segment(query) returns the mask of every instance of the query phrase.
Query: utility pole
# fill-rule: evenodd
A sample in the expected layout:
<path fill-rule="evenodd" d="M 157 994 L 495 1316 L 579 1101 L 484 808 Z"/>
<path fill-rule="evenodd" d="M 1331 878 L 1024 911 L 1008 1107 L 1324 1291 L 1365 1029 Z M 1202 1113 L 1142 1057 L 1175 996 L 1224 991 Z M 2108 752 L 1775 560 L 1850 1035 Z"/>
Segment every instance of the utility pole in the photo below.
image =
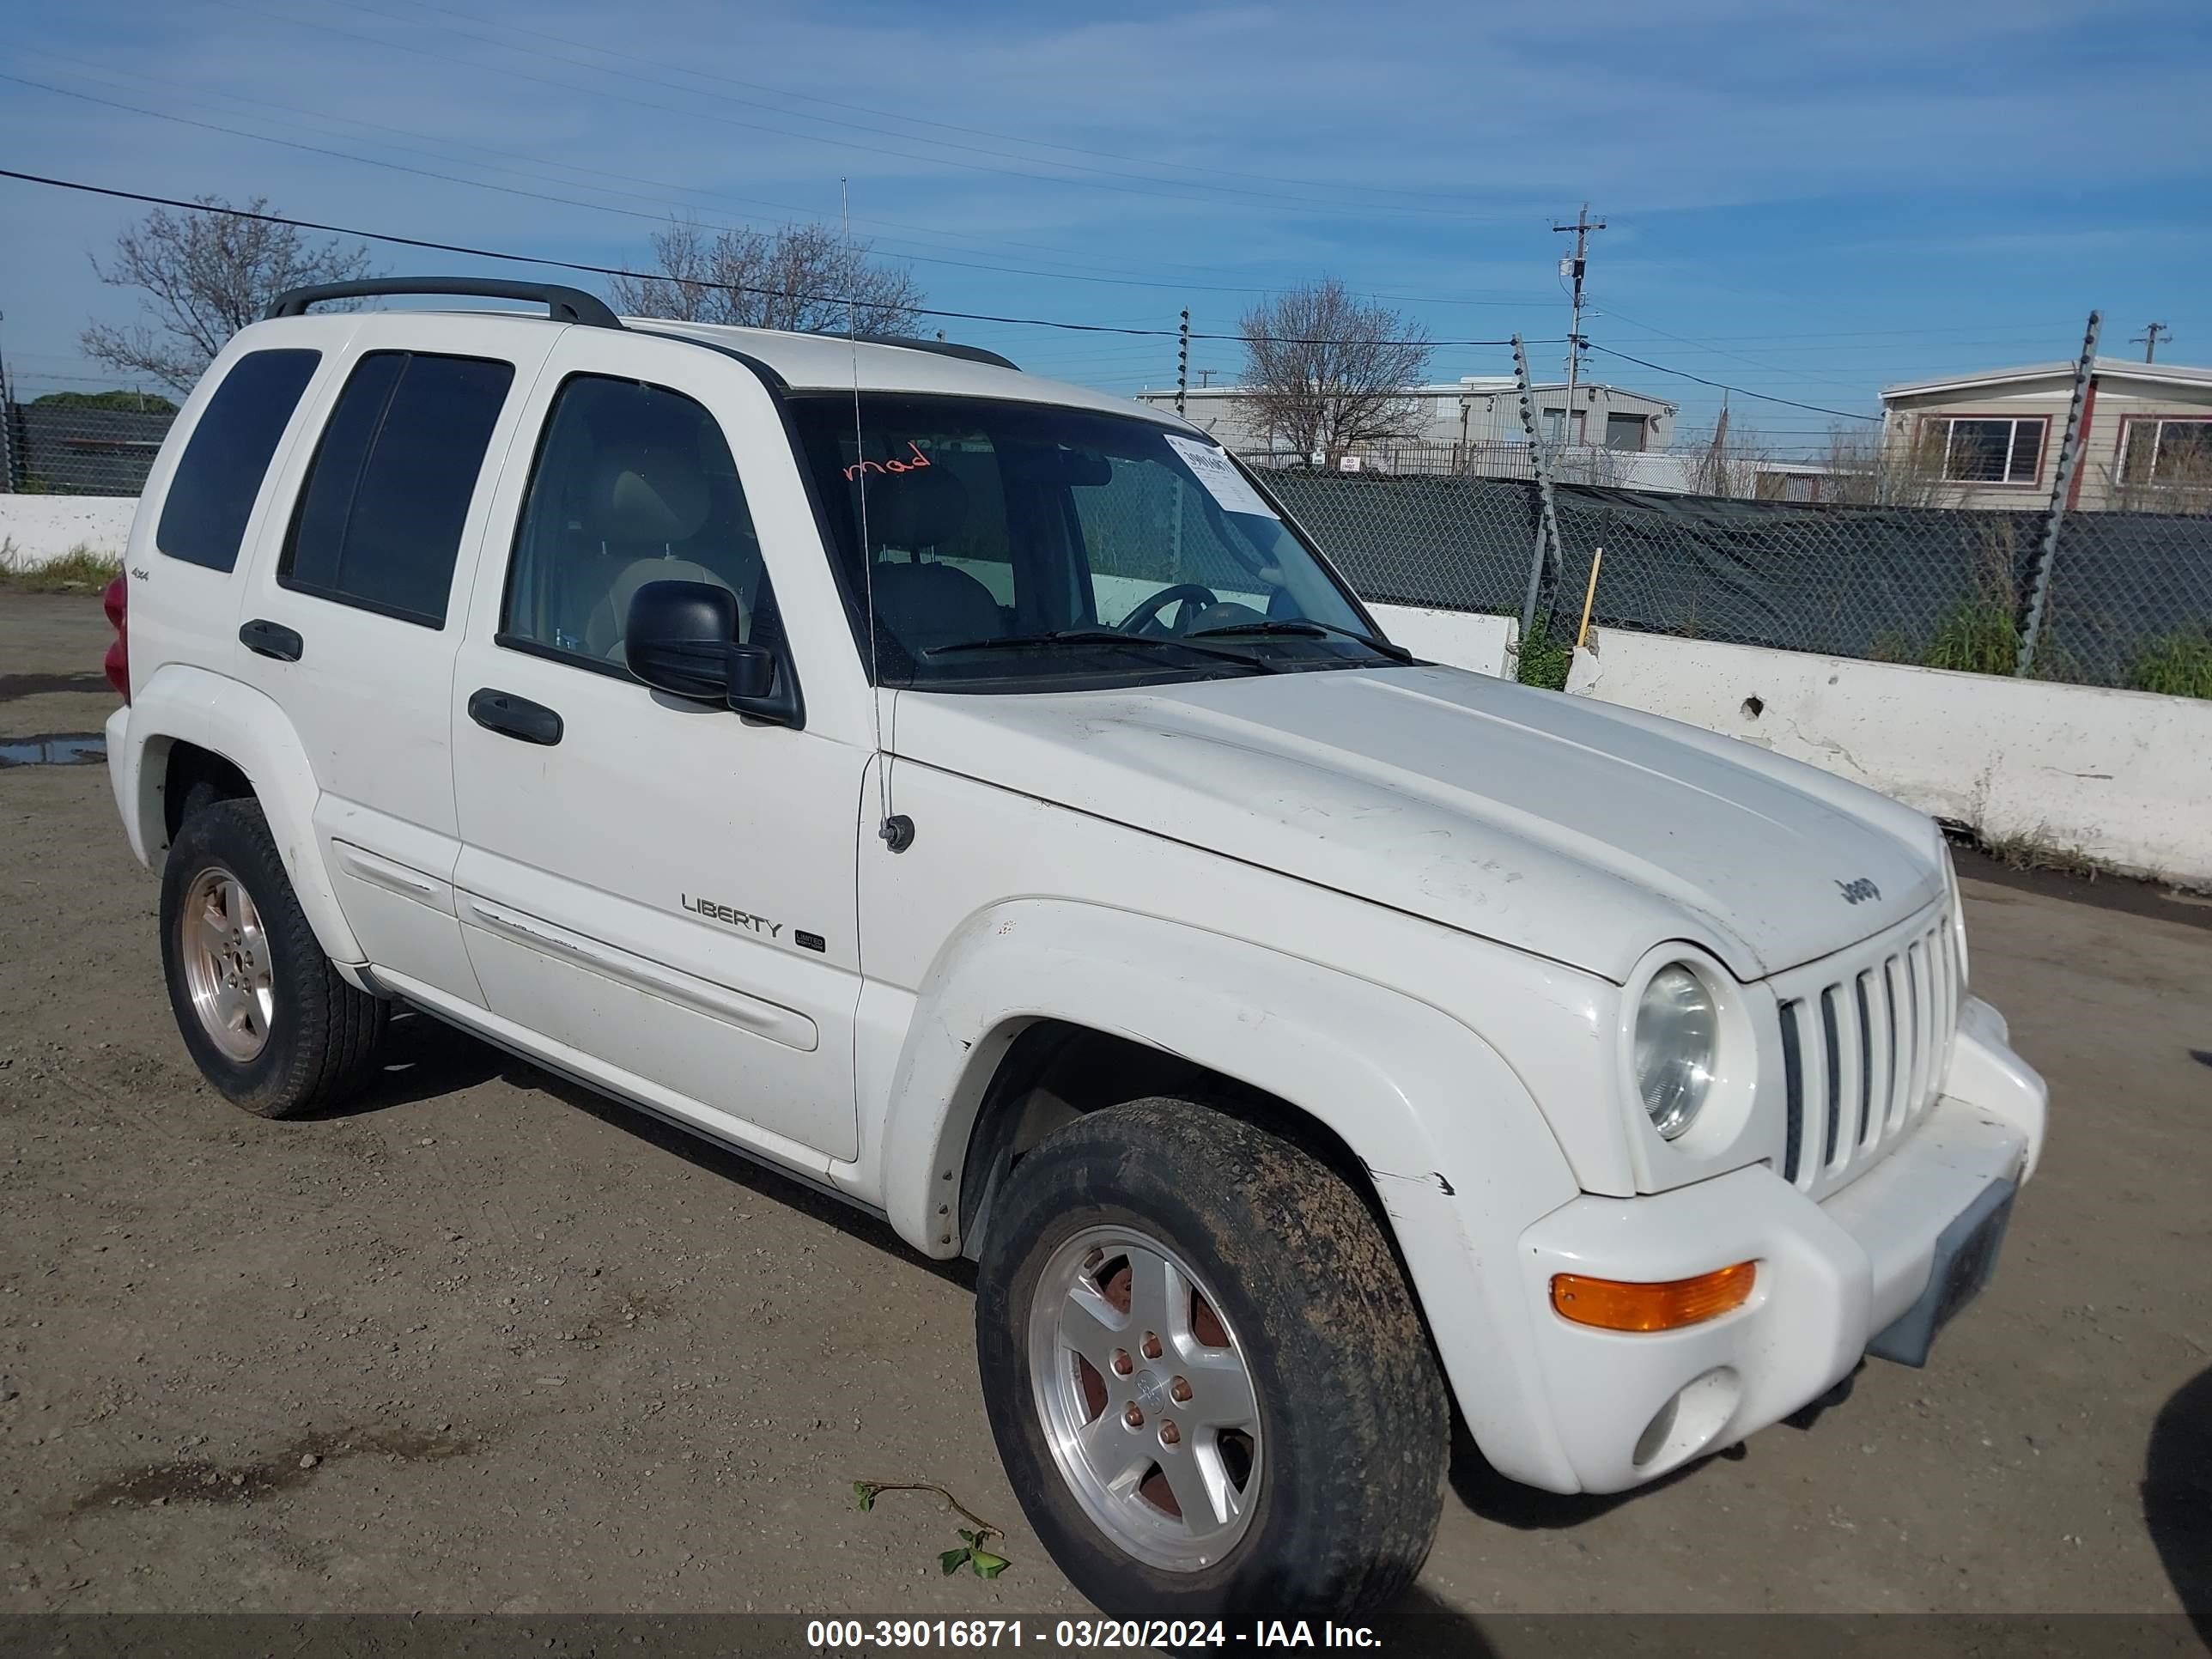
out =
<path fill-rule="evenodd" d="M 1176 410 L 1179 416 L 1184 416 L 1188 373 L 1189 314 L 1188 307 L 1180 313 L 1177 380 L 1176 385 Z"/>
<path fill-rule="evenodd" d="M 1574 414 L 1574 395 L 1577 385 L 1579 354 L 1583 345 L 1580 332 L 1580 319 L 1583 308 L 1588 234 L 1607 228 L 1604 221 L 1589 221 L 1587 203 L 1583 203 L 1573 224 L 1553 223 L 1554 233 L 1573 232 L 1577 239 L 1571 259 L 1562 261 L 1562 274 L 1570 274 L 1572 284 L 1572 307 L 1566 381 L 1566 388 L 1560 441 L 1563 446 L 1569 441 Z"/>
<path fill-rule="evenodd" d="M 2163 323 L 2153 322 L 2148 325 L 2145 334 L 2130 337 L 2130 343 L 2143 343 L 2146 349 L 2144 361 L 2147 364 L 2154 362 L 2155 349 L 2162 339 L 2170 342 L 2172 337 L 2171 330 Z"/>

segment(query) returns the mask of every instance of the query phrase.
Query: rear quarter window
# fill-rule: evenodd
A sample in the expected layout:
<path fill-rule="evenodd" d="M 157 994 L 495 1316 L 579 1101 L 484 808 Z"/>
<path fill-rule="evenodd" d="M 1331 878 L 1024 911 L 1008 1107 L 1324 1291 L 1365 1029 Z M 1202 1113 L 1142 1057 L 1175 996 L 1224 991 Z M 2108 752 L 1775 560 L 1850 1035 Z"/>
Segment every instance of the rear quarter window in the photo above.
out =
<path fill-rule="evenodd" d="M 320 358 L 319 350 L 289 349 L 246 353 L 232 365 L 194 426 L 167 489 L 155 538 L 156 550 L 167 556 L 222 572 L 234 569 L 253 505 L 275 450 Z"/>
<path fill-rule="evenodd" d="M 390 350 L 363 356 L 340 394 L 313 457 L 277 568 L 279 583 L 307 594 L 430 627 L 443 627 L 461 537 L 489 441 L 514 374 L 512 364 L 498 361 Z"/>

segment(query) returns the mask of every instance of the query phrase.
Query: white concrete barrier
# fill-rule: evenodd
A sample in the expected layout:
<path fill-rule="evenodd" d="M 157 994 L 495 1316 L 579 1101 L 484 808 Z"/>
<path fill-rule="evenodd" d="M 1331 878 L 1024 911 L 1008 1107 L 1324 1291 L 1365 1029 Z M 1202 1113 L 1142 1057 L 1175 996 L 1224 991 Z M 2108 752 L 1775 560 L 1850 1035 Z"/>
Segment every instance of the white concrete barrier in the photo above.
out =
<path fill-rule="evenodd" d="M 1961 673 L 1605 629 L 1591 651 L 1577 652 L 1566 690 L 1731 735 L 1868 785 L 1928 814 L 1969 823 L 1990 842 L 2020 836 L 2084 855 L 2118 870 L 2201 887 L 2212 886 L 2212 701 Z"/>
<path fill-rule="evenodd" d="M 123 556 L 137 505 L 137 498 L 0 493 L 0 555 L 12 568 L 29 568 L 43 566 L 82 547 L 106 559 L 119 561 Z"/>
<path fill-rule="evenodd" d="M 1390 639 L 1426 659 L 1499 677 L 1511 677 L 1511 653 L 1518 634 L 1516 618 L 1375 603 L 1368 607 Z"/>

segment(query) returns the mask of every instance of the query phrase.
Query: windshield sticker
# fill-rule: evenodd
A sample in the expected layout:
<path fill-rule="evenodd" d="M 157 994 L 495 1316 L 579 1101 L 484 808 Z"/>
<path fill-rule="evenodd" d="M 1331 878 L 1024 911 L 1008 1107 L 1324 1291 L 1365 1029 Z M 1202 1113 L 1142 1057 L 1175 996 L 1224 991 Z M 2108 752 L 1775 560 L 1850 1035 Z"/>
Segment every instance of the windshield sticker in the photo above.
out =
<path fill-rule="evenodd" d="M 1165 439 L 1224 512 L 1273 518 L 1277 516 L 1230 460 L 1225 452 L 1216 445 L 1187 439 L 1172 434 L 1164 434 Z"/>

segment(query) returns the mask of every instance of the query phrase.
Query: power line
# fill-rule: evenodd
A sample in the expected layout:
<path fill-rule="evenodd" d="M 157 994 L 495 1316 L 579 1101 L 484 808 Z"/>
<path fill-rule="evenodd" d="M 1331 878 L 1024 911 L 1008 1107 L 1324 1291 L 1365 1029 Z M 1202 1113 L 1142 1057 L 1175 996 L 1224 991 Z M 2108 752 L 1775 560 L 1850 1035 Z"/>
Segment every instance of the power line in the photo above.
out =
<path fill-rule="evenodd" d="M 1359 182 L 1340 184 L 1169 162 L 908 115 L 824 98 L 704 70 L 676 65 L 545 31 L 490 24 L 487 20 L 455 8 L 430 3 L 428 0 L 409 0 L 418 8 L 499 29 L 502 33 L 527 35 L 661 70 L 720 82 L 794 100 L 948 131 L 1161 169 L 1248 179 L 1252 182 L 1351 192 L 1364 197 L 1379 194 L 1442 200 L 1448 193 L 1438 191 L 1418 191 Z"/>
<path fill-rule="evenodd" d="M 26 77 L 0 73 L 1 80 L 106 107 L 252 141 L 477 189 L 658 223 L 667 223 L 672 216 L 478 179 L 329 147 L 273 136 L 173 113 Z M 1045 270 L 915 253 L 901 253 L 895 257 L 917 263 L 1042 279 L 1185 292 L 1212 292 L 1264 295 L 1275 291 L 1261 286 L 1216 284 Z M 1472 299 L 1435 302 L 1514 307 L 1522 302 Z M 703 228 L 720 231 L 740 228 L 699 220 Z M 1439 344 L 1502 344 L 1486 342 L 1436 342 Z M 648 201 L 633 192 L 607 191 Z M 1374 296 L 1413 301 L 1420 296 Z M 493 167 L 494 171 L 513 172 L 516 169 Z M 522 177 L 544 177 L 523 173 Z"/>
<path fill-rule="evenodd" d="M 395 135 L 399 139 L 428 140 L 428 143 L 400 143 L 396 147 L 441 159 L 457 159 L 435 146 L 443 143 L 507 161 L 534 161 L 568 173 L 650 186 L 655 190 L 703 198 L 746 209 L 764 209 L 806 221 L 817 218 L 814 210 L 791 204 L 732 194 L 726 191 L 593 167 L 556 155 L 528 156 L 465 140 L 438 140 L 431 135 L 358 117 L 315 110 L 266 98 L 248 98 L 237 94 L 205 88 L 206 92 L 225 102 L 241 106 L 249 111 L 274 111 L 288 118 L 301 118 Z M 863 215 L 855 216 L 858 222 L 882 226 L 892 230 L 921 231 L 924 234 L 946 235 L 988 247 L 1018 248 L 1077 261 L 1086 257 L 1069 250 L 1007 239 L 982 237 L 963 232 L 910 224 L 904 222 Z M 652 202 L 665 200 L 635 191 L 612 189 L 598 185 L 468 159 L 464 164 L 517 177 Z M 153 78 L 97 64 L 41 47 L 29 48 L 38 56 L 77 69 L 111 76 L 119 73 L 134 81 L 147 82 Z M 887 240 L 927 248 L 936 245 L 896 235 Z M 156 110 L 138 112 L 165 119 L 180 118 Z M 115 88 L 138 96 L 146 95 L 139 88 L 125 86 Z M 1224 288 L 1221 292 L 1267 292 L 1261 289 Z M 70 88 L 46 88 L 66 95 L 79 95 Z M 204 103 L 207 98 L 185 94 L 187 101 Z M 1205 268 L 1175 266 L 1185 270 Z M 360 142 L 382 142 L 369 138 Z"/>
<path fill-rule="evenodd" d="M 634 191 L 453 155 L 450 146 L 507 161 L 530 161 L 574 173 L 702 198 L 747 209 L 763 209 L 805 221 L 819 222 L 815 209 L 587 166 L 555 155 L 526 155 L 472 141 L 449 139 L 355 116 L 312 109 L 269 98 L 252 98 L 215 88 L 202 88 L 199 94 L 183 94 L 186 102 L 205 104 L 210 97 L 253 111 L 275 111 L 289 119 L 303 118 L 395 135 L 398 139 L 424 141 L 394 146 L 408 151 L 511 176 L 652 203 L 665 199 Z M 1065 280 L 1101 280 L 1101 274 L 1129 276 L 1095 264 L 1087 252 L 1001 237 L 988 237 L 944 228 L 919 225 L 866 214 L 854 216 L 855 222 L 883 227 L 890 231 L 918 231 L 925 236 L 947 236 L 985 248 L 1017 248 L 1085 267 L 1077 271 L 1019 272 Z M 167 83 L 133 71 L 96 64 L 40 46 L 27 49 L 39 57 L 103 77 L 97 84 L 140 98 L 149 95 L 140 87 L 117 85 L 111 77 L 118 74 L 178 96 Z M 1534 298 L 1511 299 L 1366 293 L 1364 297 L 1409 303 L 1490 307 L 1519 307 L 1538 303 Z M 1142 285 L 1222 293 L 1267 294 L 1274 291 L 1264 286 L 1206 283 L 1179 279 L 1171 283 L 1143 277 Z M 114 105 L 154 118 L 179 121 L 187 119 L 157 108 Z M 1194 266 L 1169 260 L 1163 269 L 1224 275 L 1224 267 Z M 895 234 L 884 240 L 927 249 L 942 245 Z M 72 88 L 33 82 L 40 88 L 67 97 L 90 97 Z M 290 143 L 265 135 L 217 127 L 220 131 L 269 143 Z M 978 268 L 960 261 L 928 259 L 921 255 L 900 254 L 899 258 Z M 348 152 L 343 156 L 371 165 L 386 165 L 376 158 L 356 156 Z M 343 134 L 346 142 L 386 142 Z M 454 179 L 474 187 L 495 188 L 472 179 Z"/>
<path fill-rule="evenodd" d="M 1259 191 L 1231 185 L 1208 185 L 1130 173 L 1073 161 L 1060 161 L 1009 154 L 1006 151 L 942 139 L 927 138 L 867 124 L 811 114 L 730 94 L 710 92 L 672 82 L 655 76 L 646 76 L 586 63 L 517 43 L 511 32 L 496 29 L 489 32 L 432 24 L 449 33 L 490 46 L 502 51 L 540 58 L 556 64 L 599 75 L 611 74 L 645 85 L 691 97 L 714 99 L 748 109 L 763 110 L 770 113 L 889 138 L 908 143 L 920 143 L 1002 161 L 1021 162 L 1130 180 L 1142 185 L 1211 191 L 1306 207 L 1321 207 L 1334 211 L 1346 210 L 1340 204 L 1319 203 L 1273 191 Z M 351 9 L 357 13 L 381 17 L 414 29 L 424 27 L 419 20 L 398 15 L 359 0 L 355 0 Z M 856 148 L 873 148 L 849 145 L 849 141 L 830 135 L 782 132 L 806 142 L 830 143 Z M 607 52 L 605 55 L 628 59 L 665 70 L 670 67 L 620 52 Z M 1462 213 L 1443 208 L 1408 209 L 1397 210 L 1464 216 Z M 717 76 L 709 77 L 736 85 L 751 85 Z M 846 105 L 837 106 L 882 116 L 882 112 L 860 111 L 859 106 Z M 1280 184 L 1292 181 L 1262 179 L 1261 182 Z M 583 46 L 582 50 L 600 52 L 605 49 Z M 450 16 L 461 15 L 433 6 Z M 903 118 L 891 113 L 884 118 L 896 120 Z M 1344 186 L 1322 186 L 1338 190 Z M 953 162 L 950 165 L 979 165 Z M 986 168 L 989 171 L 1005 171 L 999 168 Z M 558 38 L 540 34 L 538 38 Z"/>
<path fill-rule="evenodd" d="M 0 74 L 0 79 L 98 106 L 280 147 L 489 191 L 664 224 L 672 216 L 487 181 L 340 149 L 272 136 L 173 113 L 18 76 Z M 899 255 L 918 263 L 1044 279 L 1172 290 L 1265 294 L 1266 289 L 1089 275 L 957 259 L 921 254 Z M 705 229 L 724 230 L 736 228 L 702 221 Z"/>
<path fill-rule="evenodd" d="M 1631 317 L 1615 309 L 1607 308 L 1605 314 L 1685 344 L 1751 366 L 1785 374 L 1792 371 L 1687 337 L 1682 336 Z M 1804 374 L 1799 370 L 1800 378 L 1851 391 L 1850 386 L 1822 376 Z"/>
<path fill-rule="evenodd" d="M 1710 387 L 1763 401 L 1843 418 L 1879 422 L 1883 417 L 1836 410 L 1763 393 L 1652 362 L 1594 343 L 1588 348 L 1656 372 L 1676 376 Z"/>
<path fill-rule="evenodd" d="M 922 159 L 940 165 L 1044 183 L 1074 185 L 1200 205 L 1207 204 L 1205 196 L 1172 195 L 1175 180 L 1146 179 L 1146 190 L 1103 178 L 1071 177 L 1065 173 L 1044 173 L 982 161 L 965 161 L 942 156 L 918 156 L 910 149 L 896 149 L 835 136 L 800 131 L 696 108 L 690 108 L 626 95 L 601 85 L 553 79 L 506 64 L 463 59 L 466 67 L 550 86 L 567 94 L 591 96 L 682 118 L 892 158 L 906 163 Z M 216 3 L 264 20 L 316 28 L 348 39 L 452 64 L 451 53 L 343 28 L 289 13 L 265 10 L 233 0 L 216 0 Z M 1274 202 L 1307 212 L 1340 216 L 1352 210 L 1343 206 L 1225 186 L 1190 185 L 1186 188 Z M 740 100 L 580 63 L 541 52 L 533 54 L 594 76 L 614 74 L 693 97 L 723 97 L 725 101 L 743 104 Z M 1368 211 L 1427 218 L 1474 219 L 1476 216 L 1440 210 L 1370 204 Z M 990 154 L 973 147 L 896 133 L 889 135 L 909 144 L 919 143 Z M 493 37 L 489 43 L 512 51 L 532 53 L 532 50 Z M 446 32 L 471 39 L 469 31 L 449 29 Z M 402 20 L 413 28 L 422 27 L 411 20 Z M 1044 162 L 1039 165 L 1066 167 L 1071 164 Z"/>
<path fill-rule="evenodd" d="M 1 167 L 0 177 L 50 187 L 198 213 L 218 215 L 427 250 L 609 276 L 653 275 L 617 267 L 425 239 L 76 181 Z M 958 320 L 1047 328 L 1075 332 L 1149 337 L 1175 337 L 1179 330 L 1087 323 L 917 307 L 915 314 Z M 1510 340 L 1397 340 L 1367 342 L 1193 332 L 1190 338 L 1303 345 L 1377 344 L 1447 347 L 1504 347 Z M 683 286 L 736 293 L 770 295 L 827 304 L 844 304 L 847 296 L 787 294 L 785 290 L 685 278 Z"/>

